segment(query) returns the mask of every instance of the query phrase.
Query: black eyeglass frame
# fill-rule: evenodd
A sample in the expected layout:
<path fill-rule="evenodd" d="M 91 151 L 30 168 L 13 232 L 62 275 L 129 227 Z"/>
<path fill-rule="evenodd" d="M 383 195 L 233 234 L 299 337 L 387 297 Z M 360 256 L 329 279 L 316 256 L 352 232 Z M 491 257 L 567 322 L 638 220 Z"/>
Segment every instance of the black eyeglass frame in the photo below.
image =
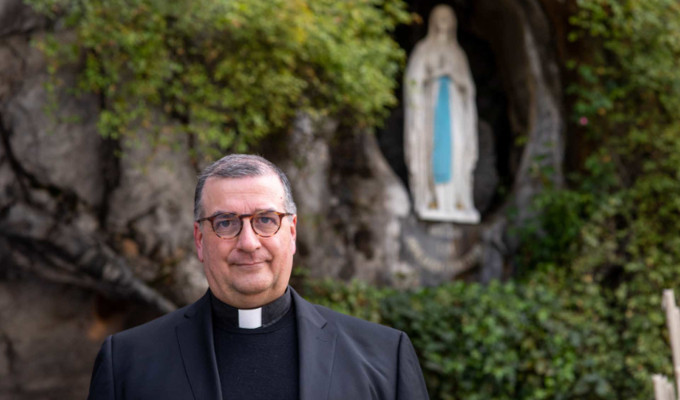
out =
<path fill-rule="evenodd" d="M 212 229 L 216 236 L 222 239 L 232 239 L 238 237 L 242 231 L 244 225 L 243 218 L 250 218 L 250 224 L 253 231 L 257 236 L 265 238 L 271 237 L 277 234 L 282 225 L 283 218 L 287 216 L 292 216 L 296 214 L 269 210 L 263 210 L 254 213 L 246 214 L 224 213 L 220 213 L 207 217 L 200 218 L 195 221 L 200 224 L 203 221 L 209 221 Z M 263 235 L 257 232 L 253 224 L 253 216 L 270 213 L 276 214 L 279 218 L 279 222 L 276 231 L 269 235 Z M 214 224 L 214 220 L 219 217 L 225 215 L 230 215 L 238 218 L 240 222 L 240 226 L 238 231 L 234 236 L 224 237 L 217 233 Z"/>

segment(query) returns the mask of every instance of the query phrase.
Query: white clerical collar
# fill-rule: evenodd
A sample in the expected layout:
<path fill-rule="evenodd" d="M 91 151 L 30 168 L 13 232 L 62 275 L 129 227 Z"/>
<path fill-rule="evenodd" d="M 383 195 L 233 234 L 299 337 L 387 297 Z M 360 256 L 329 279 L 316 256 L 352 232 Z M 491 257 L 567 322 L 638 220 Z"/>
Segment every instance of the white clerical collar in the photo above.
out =
<path fill-rule="evenodd" d="M 245 329 L 255 329 L 269 326 L 280 320 L 290 309 L 292 301 L 292 297 L 288 288 L 287 288 L 284 294 L 276 300 L 261 307 L 253 309 L 239 309 L 223 302 L 210 292 L 213 320 L 216 325 L 220 325 L 240 328 Z"/>
<path fill-rule="evenodd" d="M 238 324 L 239 328 L 252 329 L 258 328 L 262 327 L 262 307 L 254 309 L 238 309 Z"/>

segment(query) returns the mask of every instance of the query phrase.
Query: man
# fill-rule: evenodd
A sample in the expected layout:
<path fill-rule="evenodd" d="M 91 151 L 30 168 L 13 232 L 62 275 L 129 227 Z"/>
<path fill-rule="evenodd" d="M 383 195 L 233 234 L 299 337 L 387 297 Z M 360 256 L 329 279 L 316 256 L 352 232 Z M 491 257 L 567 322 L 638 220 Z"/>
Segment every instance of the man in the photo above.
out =
<path fill-rule="evenodd" d="M 261 157 L 249 155 L 228 155 L 206 168 L 199 178 L 195 193 L 194 216 L 194 238 L 198 258 L 203 263 L 210 290 L 195 303 L 148 323 L 107 338 L 96 359 L 90 389 L 90 399 L 304 399 L 428 399 L 420 366 L 410 341 L 403 332 L 347 316 L 307 302 L 288 286 L 296 245 L 296 208 L 287 178 L 277 167 Z"/>

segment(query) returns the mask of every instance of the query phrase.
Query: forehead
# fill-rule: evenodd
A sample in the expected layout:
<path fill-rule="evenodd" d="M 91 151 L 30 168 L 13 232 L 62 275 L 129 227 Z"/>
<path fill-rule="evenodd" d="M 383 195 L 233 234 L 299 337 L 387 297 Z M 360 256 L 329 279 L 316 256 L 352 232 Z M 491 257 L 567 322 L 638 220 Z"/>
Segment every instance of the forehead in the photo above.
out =
<path fill-rule="evenodd" d="M 205 216 L 209 215 L 215 212 L 227 212 L 248 213 L 262 209 L 275 209 L 279 211 L 283 209 L 285 194 L 281 183 L 277 175 L 268 174 L 259 176 L 238 178 L 228 178 L 212 177 L 207 180 L 203 189 L 202 200 Z"/>

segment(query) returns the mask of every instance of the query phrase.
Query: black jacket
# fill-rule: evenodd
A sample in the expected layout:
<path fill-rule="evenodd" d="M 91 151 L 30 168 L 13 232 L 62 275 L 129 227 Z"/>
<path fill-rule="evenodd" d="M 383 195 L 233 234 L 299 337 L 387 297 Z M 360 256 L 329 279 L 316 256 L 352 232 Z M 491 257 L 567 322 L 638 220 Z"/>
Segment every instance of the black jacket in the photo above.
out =
<path fill-rule="evenodd" d="M 345 315 L 308 302 L 302 298 L 291 288 L 296 314 L 298 332 L 300 377 L 299 388 L 301 400 L 345 400 L 384 399 L 419 400 L 428 398 L 422 372 L 412 345 L 406 334 L 400 331 Z M 96 358 L 88 400 L 192 399 L 197 400 L 223 400 L 214 349 L 211 308 L 208 294 L 195 303 L 145 324 L 108 337 Z"/>

